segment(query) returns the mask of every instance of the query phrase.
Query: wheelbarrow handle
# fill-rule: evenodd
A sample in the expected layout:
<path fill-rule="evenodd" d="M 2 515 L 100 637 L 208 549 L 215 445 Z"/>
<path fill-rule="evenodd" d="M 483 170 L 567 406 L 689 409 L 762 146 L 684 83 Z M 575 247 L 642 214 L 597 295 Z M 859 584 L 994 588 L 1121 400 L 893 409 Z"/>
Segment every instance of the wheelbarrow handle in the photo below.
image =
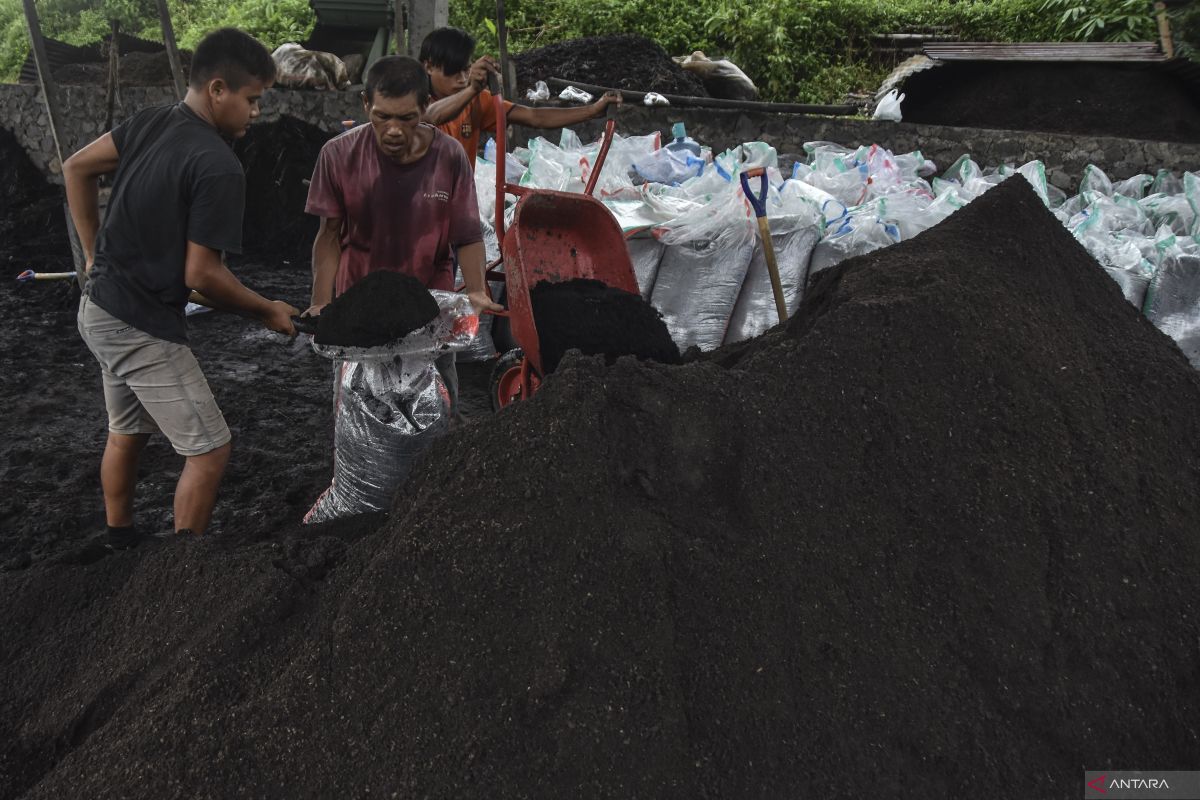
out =
<path fill-rule="evenodd" d="M 495 223 L 494 228 L 502 255 L 505 232 L 504 222 L 506 183 L 507 140 L 506 121 L 503 93 L 497 93 L 494 98 L 494 105 L 496 117 L 495 135 L 496 147 L 496 182 Z"/>
<path fill-rule="evenodd" d="M 766 217 L 766 204 L 768 191 L 767 174 L 765 168 L 757 167 L 740 173 L 740 180 L 743 191 L 758 218 Z M 760 186 L 758 196 L 751 190 L 749 182 L 750 177 L 760 177 Z"/>
<path fill-rule="evenodd" d="M 591 196 L 598 181 L 609 150 L 611 146 L 615 130 L 615 120 L 610 118 L 606 122 L 604 135 L 602 140 L 601 147 L 585 188 L 585 194 Z"/>

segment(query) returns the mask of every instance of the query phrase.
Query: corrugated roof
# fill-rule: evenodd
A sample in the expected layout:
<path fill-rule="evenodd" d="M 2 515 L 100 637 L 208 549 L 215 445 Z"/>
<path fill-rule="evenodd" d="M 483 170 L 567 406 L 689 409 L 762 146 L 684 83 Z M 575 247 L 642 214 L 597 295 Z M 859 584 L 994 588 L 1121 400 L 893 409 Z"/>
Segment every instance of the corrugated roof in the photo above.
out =
<path fill-rule="evenodd" d="M 1189 83 L 1200 98 L 1200 64 L 1184 58 L 1168 58 L 1161 50 L 1158 42 L 1106 43 L 929 43 L 924 46 L 922 55 L 913 57 L 900 64 L 885 80 L 876 94 L 876 100 L 880 99 L 891 89 L 901 87 L 907 78 L 916 73 L 954 62 L 982 61 L 1037 62 L 1050 63 L 1057 62 L 1122 63 L 1151 65 L 1154 70 L 1172 74 Z"/>
<path fill-rule="evenodd" d="M 1148 62 L 1168 60 L 1156 42 L 1111 43 L 1107 42 L 1069 43 L 1050 42 L 1033 43 L 948 42 L 926 44 L 923 49 L 924 54 L 933 59 L 941 61 L 1064 61 L 1087 62 Z"/>

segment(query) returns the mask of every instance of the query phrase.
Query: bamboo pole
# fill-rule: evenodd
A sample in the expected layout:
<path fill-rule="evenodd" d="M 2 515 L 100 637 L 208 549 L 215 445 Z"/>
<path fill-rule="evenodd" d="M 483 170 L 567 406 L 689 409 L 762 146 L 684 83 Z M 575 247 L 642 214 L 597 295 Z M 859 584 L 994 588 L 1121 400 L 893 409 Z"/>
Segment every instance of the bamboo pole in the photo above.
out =
<path fill-rule="evenodd" d="M 406 55 L 409 51 L 406 42 L 405 12 L 406 8 L 405 3 L 401 0 L 394 0 L 394 25 L 395 53 L 399 55 Z"/>
<path fill-rule="evenodd" d="M 163 39 L 167 52 L 176 95 L 178 100 L 182 100 L 186 93 L 187 85 L 172 26 L 169 9 L 166 0 L 156 0 Z"/>
<path fill-rule="evenodd" d="M 1166 4 L 1160 0 L 1154 4 L 1161 47 L 1165 55 L 1169 58 L 1173 58 L 1175 54 L 1175 49 L 1173 43 L 1173 38 L 1167 13 Z"/>
<path fill-rule="evenodd" d="M 115 20 L 110 20 L 111 34 L 109 49 L 109 65 L 106 92 L 106 116 L 104 128 L 105 132 L 112 130 L 114 118 L 115 100 L 119 84 L 119 46 L 118 42 L 120 27 L 119 22 Z"/>
<path fill-rule="evenodd" d="M 504 98 L 511 100 L 514 93 L 514 88 L 509 72 L 508 41 L 508 35 L 505 4 L 504 0 L 497 0 L 497 34 L 501 76 L 500 77 Z"/>
<path fill-rule="evenodd" d="M 42 34 L 34 0 L 23 0 L 23 8 L 30 35 L 31 45 L 50 128 L 51 136 L 60 168 L 65 159 L 61 138 L 65 132 L 59 97 L 50 66 Z M 86 281 L 85 266 L 81 257 L 75 260 L 76 279 L 82 291 Z M 69 236 L 77 241 L 78 238 L 67 206 L 64 201 L 64 210 Z"/>

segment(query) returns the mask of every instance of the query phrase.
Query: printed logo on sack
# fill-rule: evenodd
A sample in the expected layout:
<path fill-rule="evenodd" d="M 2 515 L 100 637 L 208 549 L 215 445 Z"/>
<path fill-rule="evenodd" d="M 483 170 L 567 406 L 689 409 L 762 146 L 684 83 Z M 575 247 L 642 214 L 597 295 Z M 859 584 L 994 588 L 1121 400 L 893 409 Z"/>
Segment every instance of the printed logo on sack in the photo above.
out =
<path fill-rule="evenodd" d="M 430 191 L 422 193 L 425 200 L 434 200 L 442 202 L 447 202 L 450 200 L 450 196 L 448 192 L 440 190 Z"/>
<path fill-rule="evenodd" d="M 473 125 L 469 122 L 463 122 L 460 127 L 461 138 L 465 139 L 469 139 L 471 137 L 473 130 Z"/>
<path fill-rule="evenodd" d="M 1100 798 L 1107 800 L 1194 800 L 1200 800 L 1200 772 L 1166 771 L 1132 771 L 1085 772 L 1084 780 L 1085 784 L 1084 794 L 1085 800 Z"/>

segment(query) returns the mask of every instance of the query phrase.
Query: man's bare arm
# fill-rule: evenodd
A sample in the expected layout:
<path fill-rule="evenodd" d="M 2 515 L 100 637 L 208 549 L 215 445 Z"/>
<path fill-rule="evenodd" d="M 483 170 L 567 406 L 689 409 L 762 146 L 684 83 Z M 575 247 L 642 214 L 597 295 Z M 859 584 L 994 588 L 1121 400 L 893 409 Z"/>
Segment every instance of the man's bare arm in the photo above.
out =
<path fill-rule="evenodd" d="M 90 270 L 94 260 L 96 240 L 99 228 L 98 177 L 113 172 L 119 164 L 119 155 L 110 133 L 106 133 L 67 159 L 63 166 L 63 171 L 69 209 L 85 258 L 86 269 Z"/>
<path fill-rule="evenodd" d="M 558 128 L 578 124 L 603 115 L 609 104 L 622 104 L 622 97 L 619 92 L 610 91 L 602 95 L 600 99 L 589 105 L 571 108 L 535 108 L 517 105 L 512 108 L 507 117 L 510 122 L 536 128 Z"/>
<path fill-rule="evenodd" d="M 493 302 L 489 295 L 486 283 L 486 251 L 483 242 L 477 242 L 472 244 L 459 246 L 456 251 L 463 275 L 466 291 L 472 305 L 477 313 L 485 310 L 502 311 L 503 307 Z"/>
<path fill-rule="evenodd" d="M 304 314 L 309 315 L 317 315 L 333 298 L 335 282 L 341 256 L 341 239 L 342 217 L 323 217 L 312 249 L 312 264 L 313 282 L 309 309 Z"/>
<path fill-rule="evenodd" d="M 428 106 L 423 115 L 423 120 L 434 125 L 440 125 L 455 119 L 474 98 L 486 88 L 489 74 L 499 74 L 497 64 L 489 57 L 482 57 L 474 62 L 471 67 L 467 86 L 458 92 L 445 98 L 441 98 Z"/>
<path fill-rule="evenodd" d="M 221 259 L 221 252 L 188 240 L 185 264 L 185 282 L 188 287 L 200 293 L 217 308 L 236 313 L 258 320 L 271 330 L 295 336 L 295 331 L 290 318 L 299 313 L 297 309 L 282 301 L 270 301 L 246 287 L 230 272 Z"/>

